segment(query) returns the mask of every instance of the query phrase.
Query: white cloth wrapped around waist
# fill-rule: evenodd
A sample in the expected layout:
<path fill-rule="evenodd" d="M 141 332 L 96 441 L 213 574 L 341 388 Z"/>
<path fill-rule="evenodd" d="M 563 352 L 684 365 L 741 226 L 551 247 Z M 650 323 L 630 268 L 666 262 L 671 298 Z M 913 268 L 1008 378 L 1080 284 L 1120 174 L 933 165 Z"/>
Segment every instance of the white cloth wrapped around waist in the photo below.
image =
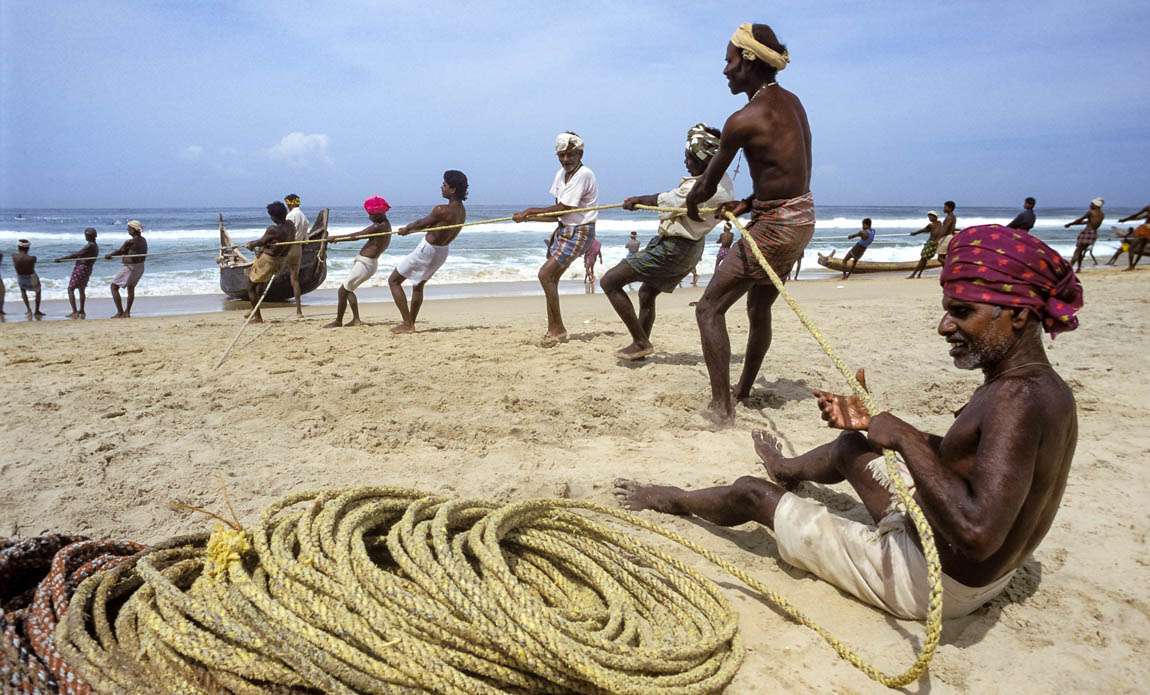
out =
<path fill-rule="evenodd" d="M 419 245 L 396 265 L 396 271 L 405 278 L 416 284 L 422 283 L 430 279 L 446 260 L 449 254 L 449 245 L 437 246 L 429 243 L 426 239 L 421 240 Z"/>

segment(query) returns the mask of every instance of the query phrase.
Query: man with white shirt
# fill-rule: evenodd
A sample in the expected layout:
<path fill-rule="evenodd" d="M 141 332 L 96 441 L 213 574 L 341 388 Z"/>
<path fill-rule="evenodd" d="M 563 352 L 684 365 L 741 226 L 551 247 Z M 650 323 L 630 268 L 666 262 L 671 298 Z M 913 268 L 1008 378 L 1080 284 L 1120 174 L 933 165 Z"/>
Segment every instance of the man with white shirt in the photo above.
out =
<path fill-rule="evenodd" d="M 559 302 L 558 284 L 563 274 L 574 260 L 581 257 L 594 237 L 597 212 L 564 212 L 569 210 L 593 207 L 597 204 L 597 181 L 591 169 L 583 165 L 584 142 L 577 134 L 568 131 L 559 134 L 556 139 L 555 150 L 561 166 L 554 179 L 550 192 L 555 198 L 555 204 L 546 207 L 530 208 L 514 214 L 513 219 L 517 224 L 536 217 L 558 217 L 558 225 L 548 246 L 548 258 L 539 271 L 538 276 L 545 295 L 548 325 L 547 331 L 539 344 L 543 347 L 553 347 L 569 338 L 562 320 Z"/>
<path fill-rule="evenodd" d="M 705 246 L 705 237 L 720 221 L 708 214 L 702 221 L 691 220 L 685 214 L 660 212 L 659 234 L 642 250 L 627 257 L 603 276 L 600 285 L 631 335 L 633 342 L 615 353 L 623 360 L 639 360 L 653 353 L 650 337 L 655 317 L 655 300 L 660 292 L 671 293 L 701 259 Z M 630 197 L 623 202 L 624 209 L 633 210 L 639 205 L 682 208 L 687 197 L 719 146 L 721 132 L 700 122 L 688 131 L 684 163 L 689 175 L 683 178 L 675 189 L 659 194 Z M 713 196 L 703 204 L 707 207 L 714 207 L 734 199 L 733 182 L 724 172 Z M 638 315 L 624 289 L 627 283 L 642 282 L 639 292 L 640 309 Z"/>
<path fill-rule="evenodd" d="M 293 241 L 303 241 L 308 238 L 309 228 L 309 220 L 300 208 L 301 199 L 299 195 L 293 193 L 285 196 L 284 201 L 289 210 L 286 220 L 294 226 L 294 232 Z M 288 267 L 295 300 L 297 317 L 302 317 L 301 287 L 299 277 L 300 267 L 302 258 L 303 244 L 295 244 L 290 247 L 287 258 Z"/>

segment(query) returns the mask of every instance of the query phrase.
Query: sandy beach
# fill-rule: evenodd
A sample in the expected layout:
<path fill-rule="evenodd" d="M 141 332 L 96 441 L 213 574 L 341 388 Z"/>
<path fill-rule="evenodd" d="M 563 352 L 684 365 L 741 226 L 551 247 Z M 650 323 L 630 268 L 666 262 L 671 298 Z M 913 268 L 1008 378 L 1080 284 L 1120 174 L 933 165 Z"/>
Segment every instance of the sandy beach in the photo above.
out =
<path fill-rule="evenodd" d="M 735 428 L 716 431 L 697 413 L 709 394 L 692 307 L 702 290 L 685 289 L 661 297 L 653 339 L 659 353 L 640 363 L 620 364 L 611 353 L 629 340 L 603 295 L 562 297 L 571 341 L 548 351 L 534 346 L 544 328 L 542 296 L 429 300 L 415 336 L 393 336 L 398 315 L 391 302 L 363 304 L 368 327 L 321 331 L 334 308 L 314 305 L 296 322 L 285 307 L 266 311 L 270 323 L 249 327 L 222 368 L 211 369 L 243 320 L 239 312 L 97 321 L 10 322 L 0 327 L 0 358 L 6 369 L 0 404 L 0 536 L 62 531 L 154 541 L 207 526 L 203 518 L 167 508 L 173 498 L 219 510 L 223 483 L 243 520 L 251 521 L 265 504 L 296 490 L 364 484 L 404 485 L 451 495 L 501 498 L 570 497 L 613 503 L 611 481 L 619 476 L 702 488 L 761 471 L 749 435 L 757 427 L 778 434 L 788 454 L 825 442 L 835 434 L 824 427 L 809 388 L 844 388 L 834 369 L 783 303 L 776 305 L 774 341 L 748 407 L 740 408 Z M 1150 452 L 1150 435 L 1141 416 L 1150 404 L 1145 373 L 1150 273 L 1101 270 L 1083 273 L 1086 301 L 1079 330 L 1046 342 L 1051 360 L 1078 398 L 1080 439 L 1061 510 L 1046 540 L 1001 596 L 969 617 L 949 621 L 929 675 L 908 690 L 915 692 L 1138 692 L 1150 681 L 1150 564 L 1147 559 L 1150 491 L 1140 474 Z M 795 295 L 851 364 L 864 367 L 879 403 L 925 430 L 942 434 L 981 376 L 955 369 L 935 328 L 941 314 L 937 277 L 912 282 L 897 275 L 795 283 Z M 890 619 L 803 572 L 781 566 L 770 531 L 751 524 L 731 529 L 646 513 L 753 573 L 887 670 L 901 670 L 912 657 L 922 626 Z M 813 633 L 786 620 L 734 580 L 708 570 L 738 607 L 749 654 L 728 693 L 793 691 L 880 692 Z M 846 486 L 807 486 L 801 491 L 861 520 L 866 514 Z M 737 373 L 747 332 L 742 302 L 727 314 Z"/>

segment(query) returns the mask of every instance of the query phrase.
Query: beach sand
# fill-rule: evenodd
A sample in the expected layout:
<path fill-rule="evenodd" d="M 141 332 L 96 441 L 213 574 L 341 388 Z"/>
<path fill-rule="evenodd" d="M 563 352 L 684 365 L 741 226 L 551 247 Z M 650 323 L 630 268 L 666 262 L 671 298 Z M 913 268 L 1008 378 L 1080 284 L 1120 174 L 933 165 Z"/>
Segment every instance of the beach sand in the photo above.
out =
<path fill-rule="evenodd" d="M 310 320 L 292 321 L 288 309 L 269 310 L 270 324 L 249 327 L 225 365 L 211 369 L 243 320 L 239 312 L 112 321 L 10 323 L 0 326 L 0 358 L 6 369 L 0 404 L 0 536 L 62 531 L 153 541 L 209 526 L 202 517 L 167 508 L 173 498 L 222 510 L 221 481 L 245 522 L 282 494 L 325 486 L 380 484 L 412 486 L 443 494 L 508 499 L 562 496 L 613 503 L 611 481 L 619 476 L 702 488 L 761 472 L 749 435 L 754 427 L 776 432 L 788 454 L 829 441 L 809 388 L 844 389 L 841 379 L 783 303 L 776 305 L 774 342 L 754 391 L 752 407 L 740 408 L 736 427 L 714 432 L 698 412 L 709 394 L 691 302 L 700 291 L 685 289 L 660 298 L 654 340 L 659 354 L 641 363 L 619 364 L 611 352 L 629 341 L 603 295 L 563 297 L 571 342 L 549 350 L 533 346 L 544 329 L 542 296 L 428 301 L 416 336 L 392 336 L 397 314 L 391 303 L 364 305 L 370 327 L 324 331 L 331 307 L 309 307 Z M 1144 419 L 1150 400 L 1145 378 L 1150 273 L 1087 272 L 1082 329 L 1062 336 L 1049 348 L 1050 358 L 1077 396 L 1081 437 L 1061 510 L 1046 540 L 1001 596 L 972 616 L 949 621 L 931 671 L 911 692 L 1139 692 L 1150 679 L 1150 569 L 1147 558 L 1150 490 L 1143 475 L 1150 442 Z M 942 434 L 981 376 L 954 368 L 935 329 L 941 314 L 937 280 L 856 276 L 846 283 L 815 281 L 794 284 L 796 296 L 851 365 L 864 366 L 879 402 L 922 429 Z M 905 668 L 922 633 L 921 625 L 889 619 L 807 574 L 780 565 L 771 533 L 753 524 L 731 529 L 644 512 L 748 570 L 890 672 Z M 840 659 L 814 632 L 787 621 L 738 582 L 708 569 L 738 608 L 749 654 L 728 692 L 822 691 L 875 692 L 882 690 Z M 859 520 L 867 517 L 847 487 L 805 486 L 804 492 Z M 738 374 L 747 323 L 741 302 L 728 313 Z M 702 567 L 686 550 L 675 554 Z"/>

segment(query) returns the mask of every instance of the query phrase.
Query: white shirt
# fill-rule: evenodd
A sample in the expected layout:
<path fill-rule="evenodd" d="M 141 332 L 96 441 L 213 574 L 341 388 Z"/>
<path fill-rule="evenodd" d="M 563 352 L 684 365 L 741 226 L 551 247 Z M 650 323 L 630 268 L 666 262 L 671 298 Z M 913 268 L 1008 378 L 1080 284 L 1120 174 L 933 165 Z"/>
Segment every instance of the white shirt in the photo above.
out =
<path fill-rule="evenodd" d="M 714 218 L 712 213 L 700 214 L 704 221 L 700 222 L 691 219 L 685 214 L 660 212 L 659 235 L 666 237 L 684 237 L 697 241 L 703 238 L 721 221 Z M 694 176 L 683 177 L 677 188 L 658 195 L 658 206 L 663 207 L 685 207 L 686 198 L 700 177 Z M 713 196 L 699 207 L 716 207 L 722 203 L 734 200 L 733 181 L 724 173 Z"/>
<path fill-rule="evenodd" d="M 293 224 L 295 228 L 295 233 L 294 240 L 298 241 L 307 240 L 309 229 L 309 221 L 301 208 L 297 207 L 290 210 L 287 216 L 287 220 Z"/>
<path fill-rule="evenodd" d="M 558 203 L 577 208 L 594 207 L 597 203 L 597 182 L 594 174 L 590 168 L 583 164 L 571 177 L 569 181 L 565 181 L 566 171 L 561 167 L 556 175 L 550 191 Z M 578 213 L 569 213 L 557 217 L 561 223 L 568 226 L 574 226 L 592 223 L 597 220 L 597 211 Z"/>

